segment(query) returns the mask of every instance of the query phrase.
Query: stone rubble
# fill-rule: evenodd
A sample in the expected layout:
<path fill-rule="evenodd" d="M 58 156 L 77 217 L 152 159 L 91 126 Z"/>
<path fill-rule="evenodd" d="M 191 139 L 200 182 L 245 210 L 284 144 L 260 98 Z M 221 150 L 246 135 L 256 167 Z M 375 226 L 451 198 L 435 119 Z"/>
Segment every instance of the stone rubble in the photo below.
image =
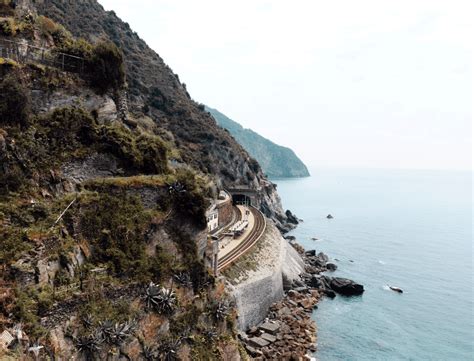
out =
<path fill-rule="evenodd" d="M 336 292 L 345 296 L 361 295 L 364 291 L 363 286 L 351 280 L 323 275 L 321 273 L 329 271 L 333 272 L 337 269 L 337 265 L 329 262 L 329 257 L 322 252 L 318 253 L 314 250 L 307 251 L 292 239 L 290 243 L 303 258 L 305 265 L 305 271 L 300 275 L 300 279 L 295 279 L 286 290 L 285 296 L 282 301 L 272 304 L 267 318 L 263 323 L 251 328 L 245 333 L 240 333 L 239 336 L 248 354 L 255 360 L 308 360 L 312 359 L 309 353 L 315 352 L 317 348 L 316 324 L 311 318 L 312 311 L 317 308 L 317 304 L 321 297 L 326 296 L 332 298 L 336 297 Z"/>
<path fill-rule="evenodd" d="M 267 319 L 259 325 L 250 329 L 246 332 L 239 335 L 244 344 L 249 355 L 255 360 L 303 360 L 308 359 L 307 353 L 316 351 L 316 324 L 311 318 L 311 313 L 316 306 L 321 296 L 318 291 L 307 289 L 301 292 L 294 290 L 289 290 L 283 300 L 272 305 Z"/>

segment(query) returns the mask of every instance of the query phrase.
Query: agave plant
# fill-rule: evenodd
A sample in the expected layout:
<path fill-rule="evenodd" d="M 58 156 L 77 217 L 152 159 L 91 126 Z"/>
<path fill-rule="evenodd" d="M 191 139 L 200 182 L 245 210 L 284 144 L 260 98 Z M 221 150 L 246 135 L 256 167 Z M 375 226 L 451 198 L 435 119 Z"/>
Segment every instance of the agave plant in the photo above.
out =
<path fill-rule="evenodd" d="M 123 323 L 114 323 L 110 320 L 107 320 L 100 323 L 98 333 L 101 334 L 105 342 L 109 344 L 114 344 L 119 346 L 125 342 L 132 334 L 136 326 L 135 321 L 127 321 Z"/>
<path fill-rule="evenodd" d="M 171 183 L 173 184 L 168 185 L 168 192 L 171 194 L 182 193 L 186 192 L 185 186 L 182 183 L 178 182 Z"/>
<path fill-rule="evenodd" d="M 88 314 L 84 315 L 81 319 L 84 326 L 84 327 L 89 328 L 91 328 L 93 325 L 94 321 L 92 316 L 89 312 Z"/>
<path fill-rule="evenodd" d="M 110 344 L 113 343 L 113 333 L 114 325 L 113 321 L 109 320 L 104 320 L 106 321 L 101 321 L 98 328 L 97 333 L 100 334 L 105 342 Z"/>
<path fill-rule="evenodd" d="M 84 353 L 86 357 L 86 359 L 90 360 L 94 360 L 96 354 L 101 351 L 102 344 L 104 340 L 100 334 L 101 333 L 95 333 L 85 336 L 79 337 L 76 341 L 76 346 L 79 352 Z"/>
<path fill-rule="evenodd" d="M 215 304 L 212 310 L 212 315 L 217 321 L 221 321 L 225 319 L 229 311 L 229 306 L 226 302 L 222 302 L 222 301 Z"/>
<path fill-rule="evenodd" d="M 157 357 L 157 351 L 153 348 L 149 346 L 145 345 L 143 345 L 141 354 L 143 358 L 147 361 L 152 361 L 156 359 Z"/>
<path fill-rule="evenodd" d="M 214 328 L 210 328 L 212 329 L 209 329 L 204 332 L 204 336 L 210 341 L 214 340 L 218 335 L 217 330 Z"/>
<path fill-rule="evenodd" d="M 118 323 L 114 325 L 112 332 L 112 335 L 113 343 L 120 346 L 122 344 L 131 336 L 136 326 L 134 322 L 132 321 L 127 321 L 123 323 Z"/>
<path fill-rule="evenodd" d="M 170 339 L 162 343 L 159 347 L 158 352 L 161 360 L 166 361 L 174 361 L 179 359 L 178 354 L 179 349 L 181 345 L 181 339 L 177 338 L 173 338 L 175 339 Z"/>
<path fill-rule="evenodd" d="M 189 273 L 185 272 L 180 272 L 176 274 L 173 277 L 177 282 L 185 287 L 192 287 L 192 282 Z"/>
<path fill-rule="evenodd" d="M 173 290 L 158 286 L 151 282 L 147 288 L 145 293 L 145 297 L 147 308 L 151 309 L 152 308 L 158 312 L 162 314 L 172 314 L 176 306 L 177 301 L 176 296 Z"/>

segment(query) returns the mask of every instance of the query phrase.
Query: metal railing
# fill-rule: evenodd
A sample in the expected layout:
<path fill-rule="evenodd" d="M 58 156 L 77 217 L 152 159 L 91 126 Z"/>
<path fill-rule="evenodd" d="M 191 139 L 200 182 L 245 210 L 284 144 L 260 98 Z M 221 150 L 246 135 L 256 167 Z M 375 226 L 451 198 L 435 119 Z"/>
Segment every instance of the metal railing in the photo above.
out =
<path fill-rule="evenodd" d="M 11 59 L 19 63 L 27 63 L 29 62 L 40 63 L 47 66 L 59 68 L 63 71 L 78 73 L 82 74 L 85 69 L 85 59 L 77 56 L 60 52 L 54 50 L 31 45 L 24 41 L 19 42 L 0 38 L 0 57 Z"/>

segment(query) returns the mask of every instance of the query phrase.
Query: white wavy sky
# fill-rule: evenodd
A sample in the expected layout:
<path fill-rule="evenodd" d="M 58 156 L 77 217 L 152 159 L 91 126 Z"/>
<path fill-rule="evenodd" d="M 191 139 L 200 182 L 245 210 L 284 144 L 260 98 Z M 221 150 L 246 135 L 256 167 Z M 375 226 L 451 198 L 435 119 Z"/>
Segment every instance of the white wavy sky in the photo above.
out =
<path fill-rule="evenodd" d="M 113 10 L 137 32 L 166 62 L 187 86 L 192 98 L 219 110 L 231 118 L 280 144 L 291 147 L 309 166 L 440 169 L 470 169 L 472 164 L 472 51 L 474 1 L 403 0 L 273 1 L 243 0 L 235 1 L 213 0 L 188 1 L 178 0 L 98 0 L 108 10 Z"/>

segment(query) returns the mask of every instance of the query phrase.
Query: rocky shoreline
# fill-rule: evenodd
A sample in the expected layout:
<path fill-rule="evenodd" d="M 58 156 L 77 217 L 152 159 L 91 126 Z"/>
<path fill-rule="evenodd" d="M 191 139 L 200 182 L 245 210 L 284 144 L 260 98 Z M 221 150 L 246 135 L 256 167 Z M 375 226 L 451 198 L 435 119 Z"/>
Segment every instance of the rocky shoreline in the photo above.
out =
<path fill-rule="evenodd" d="M 329 257 L 322 252 L 318 253 L 314 250 L 307 251 L 291 236 L 286 236 L 289 243 L 300 254 L 305 264 L 305 271 L 300 275 L 300 279 L 296 279 L 285 290 L 285 296 L 281 301 L 271 305 L 267 318 L 260 324 L 240 333 L 239 337 L 249 355 L 255 360 L 308 360 L 313 358 L 308 354 L 316 351 L 317 347 L 316 323 L 311 318 L 313 310 L 317 308 L 317 304 L 323 296 L 334 298 L 338 294 L 345 296 L 361 295 L 364 291 L 363 286 L 349 279 L 328 276 L 321 273 L 336 270 L 337 266 L 329 261 Z"/>

